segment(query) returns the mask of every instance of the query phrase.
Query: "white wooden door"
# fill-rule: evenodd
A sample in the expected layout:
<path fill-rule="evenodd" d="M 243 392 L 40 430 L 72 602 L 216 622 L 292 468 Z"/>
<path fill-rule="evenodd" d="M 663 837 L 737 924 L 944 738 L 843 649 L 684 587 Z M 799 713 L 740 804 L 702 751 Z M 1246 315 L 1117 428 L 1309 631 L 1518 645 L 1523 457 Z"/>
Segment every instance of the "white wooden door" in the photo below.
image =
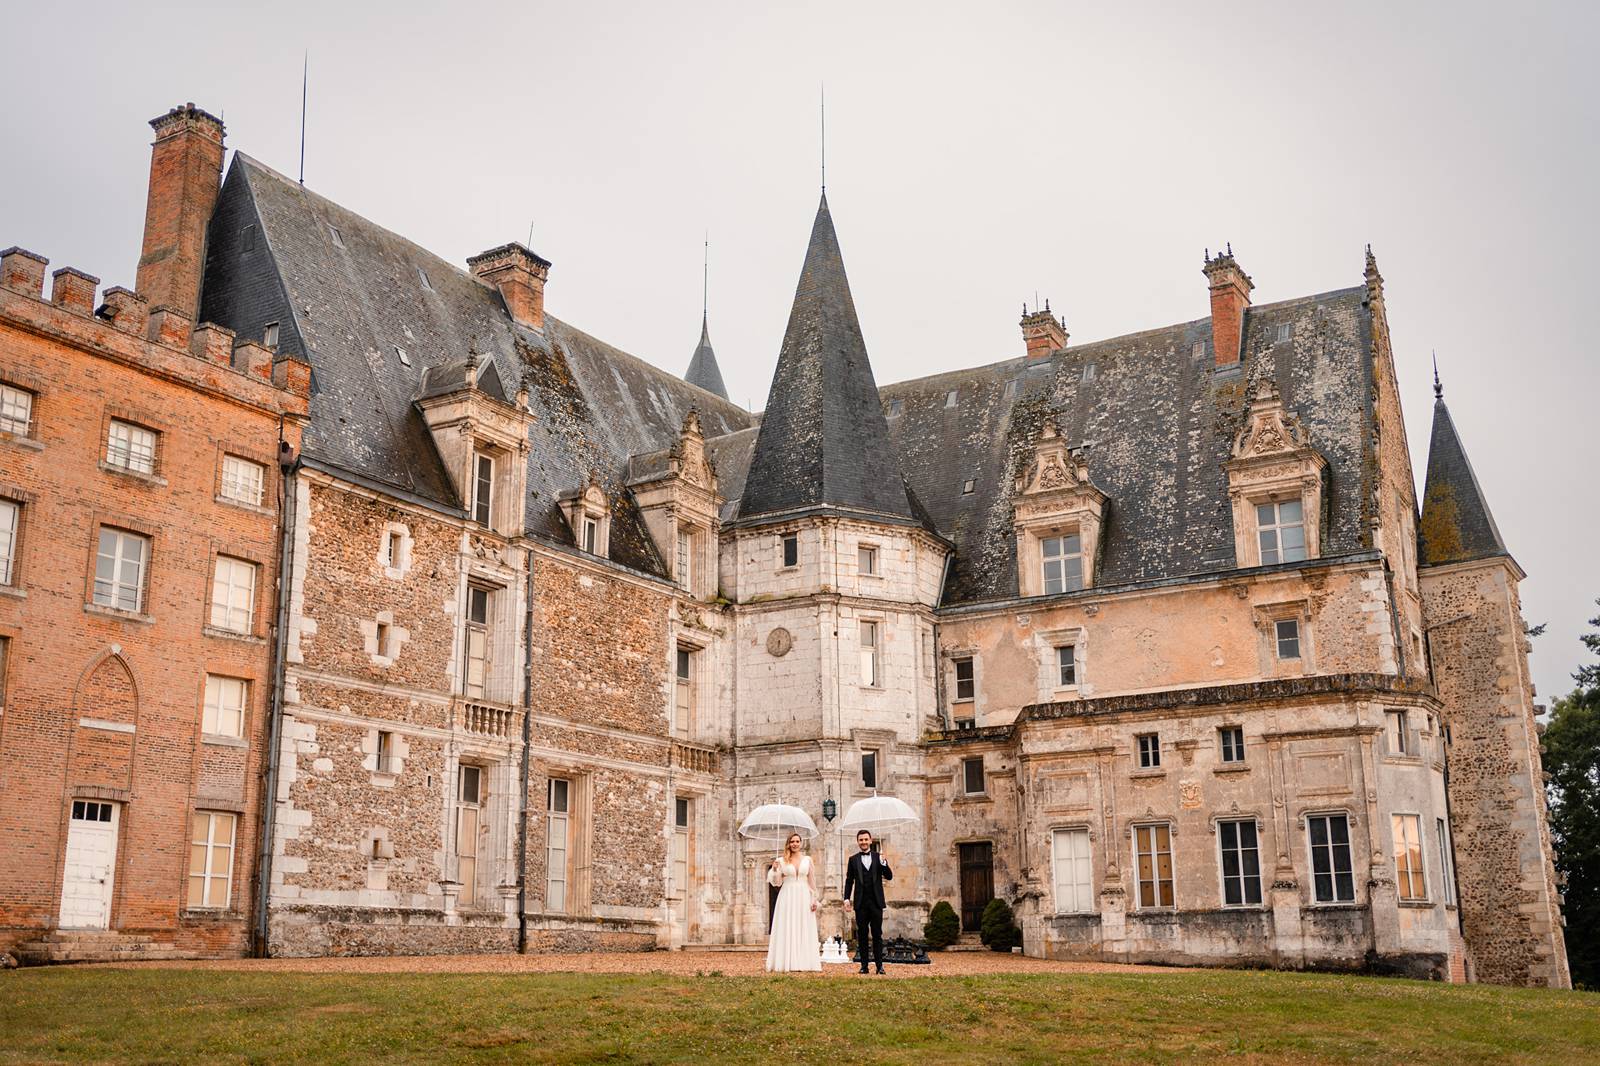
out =
<path fill-rule="evenodd" d="M 116 857 L 119 808 L 117 804 L 99 801 L 74 800 L 69 825 L 60 914 L 60 926 L 64 928 L 105 929 L 109 925 Z"/>

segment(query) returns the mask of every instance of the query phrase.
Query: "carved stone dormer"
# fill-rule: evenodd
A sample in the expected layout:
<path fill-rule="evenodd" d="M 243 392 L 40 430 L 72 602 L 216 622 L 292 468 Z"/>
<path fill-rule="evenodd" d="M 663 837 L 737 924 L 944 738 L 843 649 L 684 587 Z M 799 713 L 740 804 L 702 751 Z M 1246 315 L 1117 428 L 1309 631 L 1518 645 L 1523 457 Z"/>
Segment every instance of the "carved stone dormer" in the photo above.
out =
<path fill-rule="evenodd" d="M 514 400 L 508 398 L 494 360 L 471 349 L 464 358 L 428 368 L 424 374 L 422 391 L 414 403 L 425 421 L 465 510 L 472 520 L 502 536 L 523 534 L 529 430 L 535 419 L 528 407 L 526 388 L 518 390 Z"/>
<path fill-rule="evenodd" d="M 561 493 L 558 498 L 558 504 L 570 527 L 578 548 L 585 553 L 605 558 L 609 556 L 609 533 L 611 513 L 611 500 L 601 483 L 598 470 L 591 470 L 588 481 L 582 488 Z"/>
<path fill-rule="evenodd" d="M 1263 379 L 1251 401 L 1227 466 L 1234 524 L 1237 563 L 1241 568 L 1298 561 L 1319 556 L 1325 459 L 1311 446 L 1309 436 L 1297 417 L 1285 407 L 1275 383 Z"/>
<path fill-rule="evenodd" d="M 1013 516 L 1017 547 L 1019 595 L 1032 596 L 1070 592 L 1093 586 L 1106 495 L 1091 483 L 1084 460 L 1070 449 L 1053 424 L 1046 422 L 1035 442 L 1033 458 L 1016 481 L 1013 502 Z"/>
<path fill-rule="evenodd" d="M 646 525 L 667 564 L 670 576 L 691 596 L 703 599 L 715 596 L 718 590 L 718 540 L 720 529 L 720 509 L 724 501 L 718 491 L 714 464 L 706 452 L 698 413 L 692 408 L 685 418 L 677 442 L 667 451 L 632 457 L 629 483 Z"/>

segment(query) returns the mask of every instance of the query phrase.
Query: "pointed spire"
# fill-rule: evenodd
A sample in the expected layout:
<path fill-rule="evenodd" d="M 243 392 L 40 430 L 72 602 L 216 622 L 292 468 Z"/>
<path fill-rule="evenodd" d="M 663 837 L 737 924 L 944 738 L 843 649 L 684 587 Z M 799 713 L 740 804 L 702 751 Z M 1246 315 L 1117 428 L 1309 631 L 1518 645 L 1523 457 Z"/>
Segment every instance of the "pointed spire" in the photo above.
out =
<path fill-rule="evenodd" d="M 688 368 L 683 376 L 686 381 L 726 400 L 728 395 L 709 337 L 708 323 L 709 238 L 707 233 L 703 249 L 703 277 L 702 332 Z"/>
<path fill-rule="evenodd" d="M 1442 402 L 1442 386 L 1439 375 L 1436 350 L 1433 353 L 1433 385 L 1435 397 L 1437 402 Z"/>
<path fill-rule="evenodd" d="M 825 194 L 821 198 L 742 497 L 740 515 L 744 519 L 817 508 L 862 512 L 899 520 L 915 520 L 870 365 Z"/>
<path fill-rule="evenodd" d="M 1418 533 L 1420 563 L 1426 566 L 1509 555 L 1442 396 L 1436 373 L 1436 395 L 1421 521 Z"/>

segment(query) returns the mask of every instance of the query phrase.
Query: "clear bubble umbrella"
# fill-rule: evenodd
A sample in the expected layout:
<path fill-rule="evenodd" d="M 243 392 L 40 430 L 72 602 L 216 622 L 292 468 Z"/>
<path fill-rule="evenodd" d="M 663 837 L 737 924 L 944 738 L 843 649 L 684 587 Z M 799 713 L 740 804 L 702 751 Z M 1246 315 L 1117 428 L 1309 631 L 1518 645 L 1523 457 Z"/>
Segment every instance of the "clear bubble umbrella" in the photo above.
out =
<path fill-rule="evenodd" d="M 855 833 L 863 829 L 875 832 L 882 832 L 921 821 L 908 804 L 895 797 L 874 795 L 855 802 L 839 824 L 839 831 Z"/>
<path fill-rule="evenodd" d="M 809 840 L 818 836 L 818 830 L 810 816 L 801 808 L 786 804 L 765 804 L 754 809 L 744 819 L 738 830 L 739 835 L 752 840 L 782 843 L 793 833 L 799 833 L 803 839 Z"/>

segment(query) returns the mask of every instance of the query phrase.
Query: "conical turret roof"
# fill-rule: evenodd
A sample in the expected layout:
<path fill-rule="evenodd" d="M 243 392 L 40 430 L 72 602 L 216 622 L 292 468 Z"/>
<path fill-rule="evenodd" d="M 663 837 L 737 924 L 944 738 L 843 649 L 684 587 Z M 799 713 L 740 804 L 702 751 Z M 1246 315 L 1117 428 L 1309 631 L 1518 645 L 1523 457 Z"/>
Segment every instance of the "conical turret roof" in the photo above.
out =
<path fill-rule="evenodd" d="M 824 192 L 821 199 L 740 504 L 741 520 L 821 508 L 865 513 L 905 521 L 916 521 L 886 422 L 848 284 L 840 249 Z"/>
<path fill-rule="evenodd" d="M 1419 540 L 1418 557 L 1422 565 L 1437 565 L 1509 554 L 1464 449 L 1437 383 Z"/>
<path fill-rule="evenodd" d="M 724 399 L 728 399 L 728 394 L 709 338 L 707 317 L 703 313 L 702 330 L 700 339 L 684 377 L 687 382 L 700 387 Z"/>

